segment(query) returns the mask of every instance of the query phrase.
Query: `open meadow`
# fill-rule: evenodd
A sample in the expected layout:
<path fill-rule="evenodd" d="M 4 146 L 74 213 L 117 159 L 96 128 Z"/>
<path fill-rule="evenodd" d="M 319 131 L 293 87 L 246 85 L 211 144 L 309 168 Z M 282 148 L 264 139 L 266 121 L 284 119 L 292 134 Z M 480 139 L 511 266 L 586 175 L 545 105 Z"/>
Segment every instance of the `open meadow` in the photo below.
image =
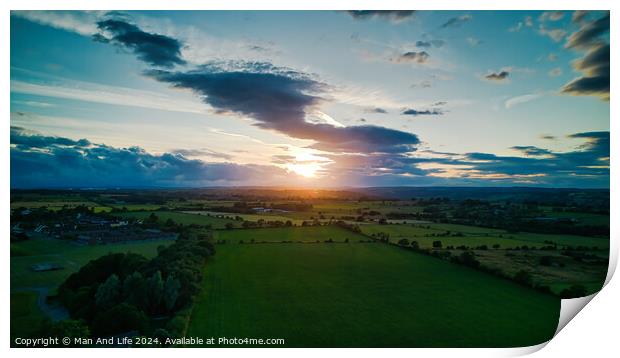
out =
<path fill-rule="evenodd" d="M 550 339 L 555 331 L 559 312 L 560 299 L 474 270 L 394 247 L 373 243 L 342 243 L 249 245 L 243 244 L 218 245 L 218 252 L 205 266 L 204 286 L 194 305 L 187 335 L 225 337 L 284 338 L 287 347 L 470 347 L 480 346 L 501 347 L 534 345 Z"/>

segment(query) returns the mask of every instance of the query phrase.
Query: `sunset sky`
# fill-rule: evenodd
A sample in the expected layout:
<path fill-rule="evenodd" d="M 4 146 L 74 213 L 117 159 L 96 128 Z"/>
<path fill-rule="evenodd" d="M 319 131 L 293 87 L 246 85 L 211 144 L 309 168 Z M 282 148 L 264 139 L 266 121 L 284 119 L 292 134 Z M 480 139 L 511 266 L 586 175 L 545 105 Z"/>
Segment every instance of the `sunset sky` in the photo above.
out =
<path fill-rule="evenodd" d="M 11 17 L 11 187 L 185 187 L 239 185 L 274 185 L 323 187 L 460 185 L 495 186 L 609 187 L 609 13 L 597 11 L 319 11 L 297 12 L 285 11 L 97 12 L 13 11 Z"/>

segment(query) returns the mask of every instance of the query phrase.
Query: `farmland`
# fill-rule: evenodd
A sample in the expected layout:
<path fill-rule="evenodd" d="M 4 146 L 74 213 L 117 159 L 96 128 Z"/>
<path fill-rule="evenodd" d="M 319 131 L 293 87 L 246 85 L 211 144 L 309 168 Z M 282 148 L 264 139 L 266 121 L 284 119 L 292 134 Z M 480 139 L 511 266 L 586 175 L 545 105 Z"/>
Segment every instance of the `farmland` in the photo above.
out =
<path fill-rule="evenodd" d="M 10 269 L 11 291 L 11 335 L 16 336 L 27 336 L 38 330 L 46 317 L 38 305 L 39 295 L 54 294 L 58 286 L 74 272 L 90 261 L 109 253 L 124 252 L 131 252 L 140 254 L 150 258 L 157 254 L 157 248 L 162 245 L 169 245 L 171 241 L 165 240 L 95 246 L 83 246 L 58 240 L 33 239 L 27 241 L 11 243 L 11 262 Z M 55 264 L 63 269 L 43 272 L 34 272 L 31 267 L 38 264 Z M 41 299 L 46 301 L 46 296 Z"/>
<path fill-rule="evenodd" d="M 425 256 L 378 244 L 321 244 L 310 245 L 286 244 L 264 245 L 220 245 L 217 254 L 205 269 L 204 289 L 193 309 L 188 334 L 193 335 L 225 337 L 285 338 L 287 347 L 422 347 L 493 346 L 497 347 L 531 345 L 545 341 L 553 335 L 559 314 L 559 299 L 500 279 Z"/>
<path fill-rule="evenodd" d="M 366 198 L 352 192 L 284 191 L 261 189 L 208 189 L 200 190 L 160 190 L 62 192 L 19 192 L 11 204 L 11 266 L 12 334 L 28 334 L 49 318 L 59 319 L 42 303 L 57 304 L 63 295 L 60 286 L 70 274 L 109 253 L 135 252 L 150 262 L 137 268 L 154 281 L 152 267 L 158 268 L 166 282 L 174 279 L 167 269 L 181 270 L 186 294 L 183 307 L 153 309 L 147 305 L 129 307 L 143 315 L 143 323 L 137 329 L 147 336 L 162 327 L 178 334 L 221 337 L 284 338 L 286 347 L 436 347 L 517 346 L 537 344 L 550 338 L 556 328 L 560 297 L 579 297 L 599 291 L 606 276 L 609 251 L 609 217 L 605 207 L 599 193 L 591 194 L 598 200 L 572 202 L 569 195 L 562 206 L 555 195 L 552 204 L 524 202 L 505 194 L 489 201 L 430 197 L 403 199 Z M 134 327 L 106 330 L 93 315 L 86 317 L 93 332 L 122 333 Z M 57 266 L 63 269 L 35 272 L 32 267 L 43 264 Z M 75 289 L 70 295 L 87 306 L 94 306 Z M 88 287 L 92 296 L 106 280 Z M 174 250 L 161 249 L 171 244 Z M 177 256 L 177 248 L 186 253 Z"/>

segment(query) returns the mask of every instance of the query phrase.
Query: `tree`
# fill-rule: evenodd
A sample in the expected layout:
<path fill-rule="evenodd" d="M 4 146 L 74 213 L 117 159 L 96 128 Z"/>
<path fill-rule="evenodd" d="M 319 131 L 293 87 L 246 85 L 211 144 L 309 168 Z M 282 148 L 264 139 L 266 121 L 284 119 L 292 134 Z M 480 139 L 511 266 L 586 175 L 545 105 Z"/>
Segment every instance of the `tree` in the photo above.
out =
<path fill-rule="evenodd" d="M 90 331 L 87 325 L 83 321 L 79 320 L 73 320 L 69 319 L 52 323 L 52 324 L 49 330 L 51 336 L 62 338 L 63 337 L 67 337 L 72 339 L 73 342 L 73 338 L 86 338 L 90 336 Z"/>
<path fill-rule="evenodd" d="M 442 248 L 442 246 L 443 246 L 441 241 L 437 240 L 438 241 L 433 241 L 432 245 L 434 249 L 435 248 Z"/>
<path fill-rule="evenodd" d="M 531 286 L 532 284 L 532 277 L 530 273 L 524 270 L 520 270 L 515 274 L 514 279 L 516 282 L 527 286 Z"/>
<path fill-rule="evenodd" d="M 154 213 L 151 213 L 148 218 L 147 221 L 150 223 L 155 223 L 159 220 L 158 216 Z"/>
<path fill-rule="evenodd" d="M 228 221 L 225 225 L 225 228 L 228 230 L 233 229 L 233 224 L 229 222 Z"/>
<path fill-rule="evenodd" d="M 103 309 L 109 308 L 119 302 L 121 290 L 121 284 L 119 279 L 116 274 L 111 274 L 105 282 L 98 286 L 95 296 L 95 302 L 98 308 Z"/>
<path fill-rule="evenodd" d="M 132 274 L 127 276 L 124 281 L 123 286 L 123 294 L 125 301 L 137 307 L 145 308 L 147 305 L 147 299 L 146 286 L 145 281 L 143 275 L 137 271 Z"/>
<path fill-rule="evenodd" d="M 565 289 L 561 291 L 560 295 L 562 299 L 571 298 L 575 298 L 582 297 L 587 295 L 587 291 L 585 287 L 583 285 L 577 284 L 576 285 L 572 285 L 568 288 Z"/>
<path fill-rule="evenodd" d="M 137 330 L 141 333 L 144 333 L 147 329 L 149 324 L 149 320 L 145 313 L 138 309 L 134 306 L 126 303 L 122 303 L 109 309 L 109 310 L 100 312 L 95 319 L 92 324 L 93 335 L 97 337 L 103 337 Z"/>
<path fill-rule="evenodd" d="M 540 265 L 545 266 L 551 266 L 552 262 L 552 260 L 551 256 L 542 256 L 539 261 Z"/>
<path fill-rule="evenodd" d="M 469 251 L 464 251 L 466 252 L 463 252 L 459 255 L 458 262 L 466 266 L 476 268 L 480 266 L 480 262 L 476 259 L 474 253 L 473 253 Z"/>
<path fill-rule="evenodd" d="M 163 300 L 166 310 L 171 311 L 174 307 L 178 297 L 181 284 L 179 280 L 175 278 L 171 275 L 169 275 L 166 280 L 164 285 L 163 292 Z"/>
<path fill-rule="evenodd" d="M 149 307 L 151 311 L 156 311 L 159 307 L 162 301 L 164 283 L 160 271 L 156 271 L 147 281 L 146 285 L 146 289 L 147 295 L 149 302 Z"/>
<path fill-rule="evenodd" d="M 404 246 L 408 246 L 409 244 L 409 240 L 405 238 L 403 238 L 398 241 L 398 245 Z"/>
<path fill-rule="evenodd" d="M 411 241 L 411 243 L 410 244 L 413 249 L 418 250 L 419 248 L 419 243 L 416 241 Z"/>

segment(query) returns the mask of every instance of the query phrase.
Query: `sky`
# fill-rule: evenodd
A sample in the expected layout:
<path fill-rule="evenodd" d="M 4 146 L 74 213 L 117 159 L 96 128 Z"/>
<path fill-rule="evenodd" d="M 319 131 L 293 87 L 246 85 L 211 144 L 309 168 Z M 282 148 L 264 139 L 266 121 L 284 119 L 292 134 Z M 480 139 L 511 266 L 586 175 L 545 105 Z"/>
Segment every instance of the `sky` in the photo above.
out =
<path fill-rule="evenodd" d="M 355 11 L 11 11 L 11 188 L 110 187 L 298 186 L 311 187 L 410 186 L 521 186 L 609 188 L 609 11 Z"/>

